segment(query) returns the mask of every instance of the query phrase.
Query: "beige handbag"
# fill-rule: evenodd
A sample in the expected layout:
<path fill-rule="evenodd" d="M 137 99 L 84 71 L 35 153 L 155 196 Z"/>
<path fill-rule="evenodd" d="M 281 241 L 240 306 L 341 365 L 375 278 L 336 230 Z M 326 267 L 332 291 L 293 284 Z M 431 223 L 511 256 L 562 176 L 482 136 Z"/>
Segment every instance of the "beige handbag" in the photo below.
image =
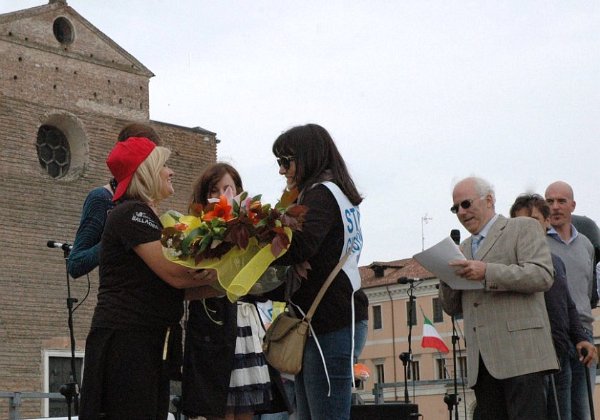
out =
<path fill-rule="evenodd" d="M 332 271 L 323 285 L 306 315 L 301 319 L 296 317 L 287 310 L 278 315 L 268 329 L 264 338 L 263 345 L 263 351 L 267 361 L 273 367 L 281 372 L 291 374 L 298 374 L 302 368 L 302 364 L 304 348 L 308 334 L 311 319 L 326 291 L 334 279 L 345 263 L 351 252 L 352 246 Z"/>

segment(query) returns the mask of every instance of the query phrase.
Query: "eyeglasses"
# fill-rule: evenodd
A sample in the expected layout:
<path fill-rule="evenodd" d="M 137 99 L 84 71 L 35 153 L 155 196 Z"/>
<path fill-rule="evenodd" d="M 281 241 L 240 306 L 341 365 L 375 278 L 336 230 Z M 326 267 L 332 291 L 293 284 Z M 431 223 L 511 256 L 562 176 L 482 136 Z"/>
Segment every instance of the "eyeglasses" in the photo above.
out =
<path fill-rule="evenodd" d="M 459 206 L 465 210 L 471 207 L 475 199 L 466 199 L 468 200 L 464 200 L 457 204 L 454 204 L 450 209 L 450 210 L 453 214 L 457 214 L 459 209 Z M 480 197 L 478 197 L 479 199 L 484 198 L 486 197 L 484 196 Z"/>
<path fill-rule="evenodd" d="M 453 214 L 457 214 L 459 209 L 459 206 L 463 208 L 464 209 L 469 209 L 472 204 L 474 200 L 472 199 L 467 199 L 469 200 L 464 200 L 461 202 L 457 204 L 454 204 L 450 209 L 450 210 Z"/>
<path fill-rule="evenodd" d="M 295 161 L 295 157 L 293 156 L 281 156 L 276 159 L 277 163 L 280 167 L 283 166 L 287 171 L 290 167 L 290 165 L 292 161 Z"/>

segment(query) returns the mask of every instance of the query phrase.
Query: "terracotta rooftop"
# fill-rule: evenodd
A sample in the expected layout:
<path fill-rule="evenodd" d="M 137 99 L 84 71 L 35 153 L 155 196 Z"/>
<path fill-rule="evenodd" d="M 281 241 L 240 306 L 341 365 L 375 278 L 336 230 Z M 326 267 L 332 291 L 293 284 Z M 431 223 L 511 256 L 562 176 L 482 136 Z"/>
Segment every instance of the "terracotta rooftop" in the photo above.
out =
<path fill-rule="evenodd" d="M 408 258 L 387 262 L 374 262 L 367 266 L 359 267 L 363 288 L 367 288 L 391 284 L 396 284 L 401 277 L 420 279 L 425 279 L 436 278 L 433 274 L 428 271 L 412 258 Z"/>

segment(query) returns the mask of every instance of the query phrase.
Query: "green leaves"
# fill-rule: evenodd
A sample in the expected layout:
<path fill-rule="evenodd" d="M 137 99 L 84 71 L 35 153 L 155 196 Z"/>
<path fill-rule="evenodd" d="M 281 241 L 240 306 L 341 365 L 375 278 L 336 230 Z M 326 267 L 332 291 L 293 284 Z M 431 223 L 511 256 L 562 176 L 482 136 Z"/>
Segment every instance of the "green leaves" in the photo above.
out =
<path fill-rule="evenodd" d="M 246 191 L 235 197 L 221 196 L 218 201 L 204 207 L 197 205 L 190 206 L 191 215 L 184 215 L 172 210 L 166 212 L 168 223 L 162 222 L 166 227 L 162 230 L 161 243 L 171 254 L 193 259 L 197 263 L 206 258 L 219 258 L 236 246 L 242 249 L 246 249 L 251 238 L 255 237 L 261 247 L 271 244 L 271 251 L 276 257 L 289 247 L 290 241 L 284 228 L 288 227 L 293 231 L 300 230 L 307 208 L 299 205 L 291 204 L 290 200 L 297 198 L 292 194 L 286 195 L 276 207 L 260 202 L 261 194 L 250 198 Z M 281 203 L 288 204 L 282 208 Z"/>

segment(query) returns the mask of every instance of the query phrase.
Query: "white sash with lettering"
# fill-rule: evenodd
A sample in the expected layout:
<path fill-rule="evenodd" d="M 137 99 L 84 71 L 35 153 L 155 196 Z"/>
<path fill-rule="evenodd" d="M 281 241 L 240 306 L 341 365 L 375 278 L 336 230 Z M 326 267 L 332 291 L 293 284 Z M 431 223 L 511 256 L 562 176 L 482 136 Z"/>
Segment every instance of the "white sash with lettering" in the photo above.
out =
<path fill-rule="evenodd" d="M 343 258 L 350 246 L 352 246 L 352 253 L 348 258 L 342 269 L 348 277 L 353 287 L 353 293 L 351 299 L 352 325 L 352 347 L 351 356 L 352 388 L 355 388 L 354 373 L 353 369 L 354 361 L 354 335 L 355 313 L 353 294 L 357 290 L 361 288 L 361 280 L 358 267 L 358 262 L 362 248 L 363 242 L 362 233 L 360 227 L 360 212 L 358 206 L 353 205 L 337 185 L 329 181 L 321 183 L 328 188 L 338 203 L 344 228 L 344 244 L 339 257 L 339 261 Z M 317 337 L 311 325 L 309 325 L 310 330 L 320 353 L 328 384 L 328 397 L 331 393 L 331 386 L 328 371 L 323 353 Z M 294 305 L 304 317 L 304 312 L 296 305 Z"/>
<path fill-rule="evenodd" d="M 321 183 L 331 191 L 335 198 L 340 209 L 342 221 L 344 225 L 344 246 L 340 254 L 339 259 L 341 260 L 346 253 L 349 246 L 353 247 L 352 253 L 345 264 L 342 269 L 346 274 L 350 280 L 354 291 L 360 289 L 361 285 L 361 280 L 359 272 L 358 265 L 363 243 L 363 239 L 360 224 L 360 214 L 359 207 L 352 204 L 337 185 L 332 182 L 329 181 Z"/>
<path fill-rule="evenodd" d="M 355 388 L 354 372 L 353 368 L 354 362 L 355 308 L 353 296 L 355 291 L 361 288 L 361 279 L 358 267 L 358 263 L 363 245 L 363 239 L 360 224 L 360 211 L 358 206 L 353 205 L 347 197 L 335 183 L 329 181 L 321 183 L 329 189 L 335 198 L 339 207 L 344 228 L 344 246 L 340 254 L 340 261 L 352 245 L 352 253 L 348 258 L 342 269 L 348 277 L 353 287 L 353 292 L 351 300 L 352 322 L 352 341 L 351 358 L 352 388 Z M 328 384 L 329 378 L 327 373 Z"/>

